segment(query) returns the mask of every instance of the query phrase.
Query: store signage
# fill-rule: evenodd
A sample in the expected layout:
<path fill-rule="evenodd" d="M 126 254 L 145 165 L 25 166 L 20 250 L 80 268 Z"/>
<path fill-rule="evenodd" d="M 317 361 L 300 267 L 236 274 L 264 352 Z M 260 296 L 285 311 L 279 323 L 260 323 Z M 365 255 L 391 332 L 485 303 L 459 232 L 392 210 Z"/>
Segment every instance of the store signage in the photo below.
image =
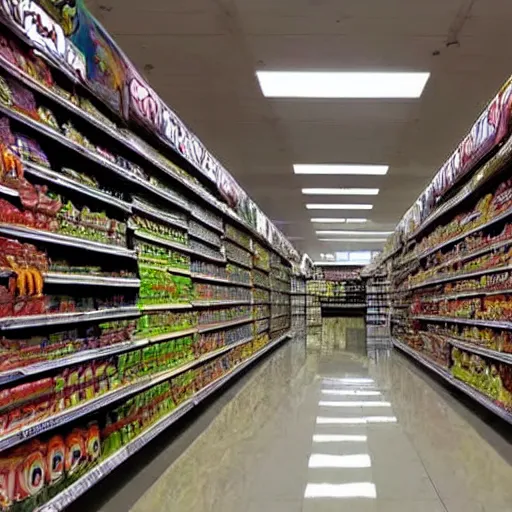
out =
<path fill-rule="evenodd" d="M 507 134 L 511 118 L 512 102 L 512 80 L 509 80 L 475 123 L 470 132 L 435 177 L 432 184 L 436 199 L 444 194 L 458 179 L 469 171 L 496 146 L 501 143 Z"/>
<path fill-rule="evenodd" d="M 1 0 L 0 9 L 5 16 L 33 43 L 35 47 L 62 65 L 69 68 L 71 72 L 80 77 L 86 76 L 86 65 L 84 57 L 66 37 L 60 24 L 54 20 L 33 0 Z"/>

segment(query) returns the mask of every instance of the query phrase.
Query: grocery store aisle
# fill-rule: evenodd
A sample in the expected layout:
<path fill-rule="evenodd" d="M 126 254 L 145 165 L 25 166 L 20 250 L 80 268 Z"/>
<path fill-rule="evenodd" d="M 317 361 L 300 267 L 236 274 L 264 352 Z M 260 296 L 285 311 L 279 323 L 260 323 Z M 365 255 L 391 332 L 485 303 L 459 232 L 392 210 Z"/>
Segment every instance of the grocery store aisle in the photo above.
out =
<path fill-rule="evenodd" d="M 509 444 L 485 423 L 486 418 L 478 417 L 402 355 L 385 347 L 366 349 L 363 332 L 357 323 L 344 326 L 332 318 L 320 331 L 310 333 L 307 344 L 299 337 L 283 346 L 250 373 L 233 396 L 202 432 L 162 474 L 152 474 L 154 483 L 146 489 L 139 488 L 137 477 L 128 483 L 122 495 L 106 504 L 103 510 L 131 510 L 135 512 L 170 510 L 181 512 L 447 512 L 503 512 L 512 510 L 512 465 L 512 451 Z"/>

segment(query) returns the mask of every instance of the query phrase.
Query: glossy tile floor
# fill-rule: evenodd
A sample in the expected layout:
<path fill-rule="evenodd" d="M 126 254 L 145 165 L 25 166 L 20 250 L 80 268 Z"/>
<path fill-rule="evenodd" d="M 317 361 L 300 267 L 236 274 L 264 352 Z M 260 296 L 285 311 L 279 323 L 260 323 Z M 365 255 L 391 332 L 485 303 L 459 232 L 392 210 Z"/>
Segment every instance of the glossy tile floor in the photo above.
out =
<path fill-rule="evenodd" d="M 492 428 L 493 417 L 476 415 L 471 402 L 461 402 L 404 356 L 386 346 L 385 341 L 365 344 L 365 333 L 360 322 L 327 319 L 323 328 L 289 342 L 255 367 L 206 426 L 167 468 L 158 474 L 150 469 L 141 470 L 148 484 L 141 497 L 137 475 L 125 486 L 124 498 L 113 496 L 102 510 L 127 510 L 134 512 L 166 511 L 191 512 L 512 512 L 512 449 L 498 423 Z"/>

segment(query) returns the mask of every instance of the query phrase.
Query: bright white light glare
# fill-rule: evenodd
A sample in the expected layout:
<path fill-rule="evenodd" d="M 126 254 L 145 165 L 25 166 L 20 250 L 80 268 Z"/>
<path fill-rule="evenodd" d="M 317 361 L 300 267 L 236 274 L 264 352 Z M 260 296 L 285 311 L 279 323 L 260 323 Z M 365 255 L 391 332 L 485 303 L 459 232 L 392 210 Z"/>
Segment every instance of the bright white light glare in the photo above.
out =
<path fill-rule="evenodd" d="M 315 434 L 313 437 L 313 442 L 318 443 L 343 442 L 367 442 L 367 435 L 345 435 L 335 434 L 331 435 L 325 434 Z"/>
<path fill-rule="evenodd" d="M 331 175 L 386 175 L 389 169 L 389 165 L 363 165 L 341 164 L 294 164 L 294 173 L 297 174 Z"/>
<path fill-rule="evenodd" d="M 381 396 L 381 392 L 379 391 L 367 390 L 369 391 L 359 390 L 355 390 L 351 389 L 347 390 L 329 389 L 323 389 L 321 393 L 325 394 L 343 396 Z"/>
<path fill-rule="evenodd" d="M 316 423 L 319 424 L 367 424 L 365 417 L 344 417 L 340 418 L 332 417 L 316 417 Z"/>
<path fill-rule="evenodd" d="M 368 416 L 364 417 L 316 417 L 316 424 L 356 424 L 379 423 L 396 423 L 398 418 L 391 416 Z"/>
<path fill-rule="evenodd" d="M 378 195 L 380 189 L 376 188 L 303 188 L 302 193 L 306 195 Z"/>
<path fill-rule="evenodd" d="M 310 210 L 317 209 L 322 210 L 372 210 L 374 205 L 366 204 L 334 204 L 328 203 L 330 204 L 316 203 L 307 203 L 306 208 Z"/>
<path fill-rule="evenodd" d="M 329 378 L 331 377 L 323 379 L 324 382 L 339 382 L 347 384 L 373 384 L 375 379 L 358 377 L 350 378 L 352 377 L 340 378 Z"/>
<path fill-rule="evenodd" d="M 320 401 L 319 404 L 320 406 L 329 407 L 391 407 L 391 403 L 382 401 Z"/>
<path fill-rule="evenodd" d="M 334 484 L 323 483 L 319 484 L 308 483 L 304 495 L 305 498 L 361 498 L 376 499 L 377 496 L 375 483 L 358 482 L 356 483 Z"/>
<path fill-rule="evenodd" d="M 312 454 L 309 459 L 308 468 L 367 468 L 371 467 L 371 460 L 369 454 L 345 455 Z"/>
<path fill-rule="evenodd" d="M 368 231 L 332 230 L 320 230 L 315 232 L 318 235 L 343 235 L 366 236 L 364 235 L 373 236 L 377 235 L 380 236 L 384 236 L 393 234 L 393 231 Z"/>
<path fill-rule="evenodd" d="M 316 266 L 348 266 L 346 265 L 353 266 L 366 266 L 370 263 L 367 261 L 350 261 L 349 263 L 337 262 L 315 261 L 313 261 L 313 265 Z"/>
<path fill-rule="evenodd" d="M 387 239 L 366 238 L 362 239 L 358 238 L 340 238 L 332 239 L 320 238 L 317 240 L 324 242 L 342 242 L 346 243 L 350 242 L 359 243 L 382 243 L 386 242 Z M 366 263 L 367 265 L 371 262 L 367 261 Z M 351 262 L 349 263 L 345 263 L 348 264 L 354 264 Z"/>
<path fill-rule="evenodd" d="M 313 223 L 340 223 L 338 224 L 347 223 L 366 223 L 368 220 L 364 218 L 312 218 L 311 221 Z"/>
<path fill-rule="evenodd" d="M 366 417 L 367 423 L 395 423 L 397 422 L 397 418 L 392 416 L 372 416 L 370 417 Z"/>
<path fill-rule="evenodd" d="M 262 92 L 265 97 L 294 98 L 347 98 L 351 99 L 362 98 L 420 98 L 430 75 L 426 72 L 312 72 L 278 71 L 256 71 Z"/>

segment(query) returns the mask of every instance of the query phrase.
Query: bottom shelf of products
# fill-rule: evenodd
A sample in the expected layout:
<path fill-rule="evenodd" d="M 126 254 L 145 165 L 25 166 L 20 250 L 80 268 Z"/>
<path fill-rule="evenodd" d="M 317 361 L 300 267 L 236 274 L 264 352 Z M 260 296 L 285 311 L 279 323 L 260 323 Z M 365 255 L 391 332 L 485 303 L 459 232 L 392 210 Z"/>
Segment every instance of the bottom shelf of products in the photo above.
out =
<path fill-rule="evenodd" d="M 395 338 L 392 338 L 392 342 L 395 347 L 408 355 L 443 379 L 445 381 L 457 389 L 470 397 L 508 423 L 512 424 L 512 413 L 509 412 L 490 397 L 487 396 L 470 385 L 456 378 L 449 370 Z"/>
<path fill-rule="evenodd" d="M 25 441 L 4 454 L 0 463 L 0 506 L 1 510 L 18 511 L 37 510 L 41 512 L 56 512 L 64 509 L 144 446 L 201 402 L 274 347 L 293 336 L 290 331 L 280 331 L 273 340 L 266 335 L 257 336 L 224 348 L 217 357 L 211 358 L 202 365 L 190 368 L 168 380 L 157 384 L 123 401 L 118 401 L 114 408 L 60 430 L 52 435 Z"/>

